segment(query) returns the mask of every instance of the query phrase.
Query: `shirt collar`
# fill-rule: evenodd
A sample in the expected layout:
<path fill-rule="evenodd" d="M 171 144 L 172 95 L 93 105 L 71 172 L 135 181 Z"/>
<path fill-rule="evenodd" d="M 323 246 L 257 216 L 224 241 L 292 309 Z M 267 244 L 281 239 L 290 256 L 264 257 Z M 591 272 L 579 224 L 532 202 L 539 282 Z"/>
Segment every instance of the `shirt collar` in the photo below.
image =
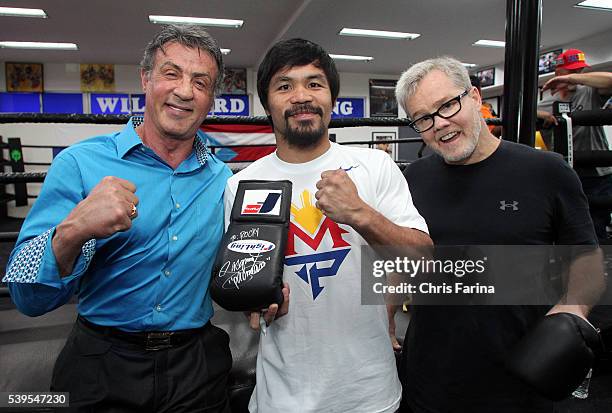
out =
<path fill-rule="evenodd" d="M 134 129 L 144 122 L 144 116 L 132 116 L 128 123 L 118 136 L 117 143 L 118 156 L 122 158 L 136 146 L 143 145 L 142 141 Z M 200 166 L 204 166 L 208 159 L 208 149 L 206 143 L 206 136 L 201 130 L 197 130 L 196 137 L 194 143 L 194 149 L 197 160 Z"/>

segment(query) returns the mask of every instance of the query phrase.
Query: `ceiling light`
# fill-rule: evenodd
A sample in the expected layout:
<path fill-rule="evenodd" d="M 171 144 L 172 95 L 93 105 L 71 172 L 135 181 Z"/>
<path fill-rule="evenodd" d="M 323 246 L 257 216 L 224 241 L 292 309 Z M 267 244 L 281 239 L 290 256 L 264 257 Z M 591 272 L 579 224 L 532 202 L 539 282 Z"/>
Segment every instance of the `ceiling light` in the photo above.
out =
<path fill-rule="evenodd" d="M 421 34 L 412 33 L 389 31 L 369 30 L 365 29 L 343 28 L 339 33 L 339 35 L 351 36 L 366 37 L 384 38 L 393 39 L 397 39 L 410 40 L 418 38 Z"/>
<path fill-rule="evenodd" d="M 74 43 L 59 43 L 37 42 L 11 41 L 0 41 L 0 48 L 28 49 L 38 49 L 61 50 L 78 50 L 78 46 Z"/>
<path fill-rule="evenodd" d="M 594 9 L 599 10 L 612 11 L 612 0 L 588 0 L 578 3 L 573 7 L 583 8 Z"/>
<path fill-rule="evenodd" d="M 151 23 L 160 24 L 190 24 L 214 27 L 219 27 L 240 28 L 245 21 L 241 20 L 221 19 L 211 18 L 183 17 L 179 16 L 166 16 L 150 15 L 149 19 Z"/>
<path fill-rule="evenodd" d="M 374 57 L 366 56 L 351 55 L 335 54 L 331 54 L 329 55 L 332 59 L 336 60 L 357 61 L 372 61 Z"/>
<path fill-rule="evenodd" d="M 220 50 L 223 55 L 229 55 L 227 54 L 231 53 L 231 49 L 227 49 L 221 48 Z"/>
<path fill-rule="evenodd" d="M 466 67 L 471 68 L 476 67 L 477 65 L 472 63 L 468 63 L 462 62 L 461 64 Z"/>
<path fill-rule="evenodd" d="M 505 46 L 505 42 L 501 41 L 489 40 L 479 40 L 472 45 L 476 46 L 489 47 L 504 48 Z"/>
<path fill-rule="evenodd" d="M 0 7 L 0 16 L 25 17 L 47 18 L 47 14 L 41 9 L 20 8 L 4 7 Z"/>

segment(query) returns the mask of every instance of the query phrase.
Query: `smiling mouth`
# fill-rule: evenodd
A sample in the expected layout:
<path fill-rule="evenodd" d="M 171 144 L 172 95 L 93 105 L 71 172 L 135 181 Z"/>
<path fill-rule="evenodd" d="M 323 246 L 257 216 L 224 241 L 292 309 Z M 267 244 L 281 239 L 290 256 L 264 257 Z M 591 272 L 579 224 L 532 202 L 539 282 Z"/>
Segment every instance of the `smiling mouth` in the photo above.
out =
<path fill-rule="evenodd" d="M 176 112 L 183 113 L 187 113 L 192 112 L 194 111 L 190 108 L 167 103 L 166 106 L 167 106 L 171 109 Z"/>
<path fill-rule="evenodd" d="M 459 136 L 460 132 L 456 131 L 454 131 L 444 135 L 437 140 L 442 143 L 448 143 L 454 140 L 455 140 L 456 137 Z"/>

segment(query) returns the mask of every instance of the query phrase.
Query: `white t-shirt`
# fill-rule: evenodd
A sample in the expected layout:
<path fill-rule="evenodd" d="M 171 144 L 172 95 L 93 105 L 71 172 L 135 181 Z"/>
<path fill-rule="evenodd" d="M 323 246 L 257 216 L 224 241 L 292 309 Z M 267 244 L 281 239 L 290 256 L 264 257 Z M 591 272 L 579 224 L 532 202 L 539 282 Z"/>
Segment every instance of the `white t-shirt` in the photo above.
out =
<path fill-rule="evenodd" d="M 316 184 L 322 172 L 328 170 L 345 169 L 355 184 L 362 199 L 394 223 L 427 232 L 427 225 L 415 208 L 405 179 L 391 158 L 384 151 L 342 146 L 333 143 L 328 151 L 313 161 L 299 164 L 285 163 L 273 153 L 255 162 L 249 167 L 230 178 L 225 191 L 226 221 L 227 226 L 239 180 L 247 179 L 288 180 L 293 181 L 290 231 L 283 277 L 290 287 L 289 313 L 273 322 L 266 335 L 261 335 L 256 370 L 257 384 L 250 401 L 249 411 L 262 413 L 275 412 L 395 412 L 399 406 L 401 390 L 389 335 L 385 305 L 361 305 L 360 246 L 366 245 L 365 240 L 348 225 L 336 224 L 315 207 Z"/>

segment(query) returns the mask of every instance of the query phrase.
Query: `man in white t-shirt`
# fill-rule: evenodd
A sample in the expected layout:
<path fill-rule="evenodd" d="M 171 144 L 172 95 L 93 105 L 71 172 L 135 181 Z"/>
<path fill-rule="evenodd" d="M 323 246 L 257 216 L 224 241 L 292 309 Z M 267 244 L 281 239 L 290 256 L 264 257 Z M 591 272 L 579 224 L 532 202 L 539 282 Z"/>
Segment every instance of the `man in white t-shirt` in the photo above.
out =
<path fill-rule="evenodd" d="M 413 205 L 408 186 L 399 169 L 387 154 L 379 150 L 341 146 L 329 141 L 328 128 L 333 106 L 339 91 L 339 78 L 332 59 L 320 46 L 300 38 L 278 42 L 267 54 L 258 70 L 258 91 L 261 102 L 273 125 L 277 146 L 276 152 L 257 161 L 229 180 L 225 193 L 227 223 L 239 181 L 247 179 L 291 180 L 293 184 L 290 227 L 284 269 L 285 295 L 291 292 L 282 309 L 272 304 L 265 317 L 267 324 L 276 319 L 261 336 L 257 364 L 257 384 L 249 405 L 250 412 L 396 412 L 402 395 L 390 339 L 385 306 L 361 305 L 361 246 L 365 244 L 423 246 L 431 245 L 426 224 Z M 250 326 L 258 328 L 260 314 L 252 313 Z"/>

